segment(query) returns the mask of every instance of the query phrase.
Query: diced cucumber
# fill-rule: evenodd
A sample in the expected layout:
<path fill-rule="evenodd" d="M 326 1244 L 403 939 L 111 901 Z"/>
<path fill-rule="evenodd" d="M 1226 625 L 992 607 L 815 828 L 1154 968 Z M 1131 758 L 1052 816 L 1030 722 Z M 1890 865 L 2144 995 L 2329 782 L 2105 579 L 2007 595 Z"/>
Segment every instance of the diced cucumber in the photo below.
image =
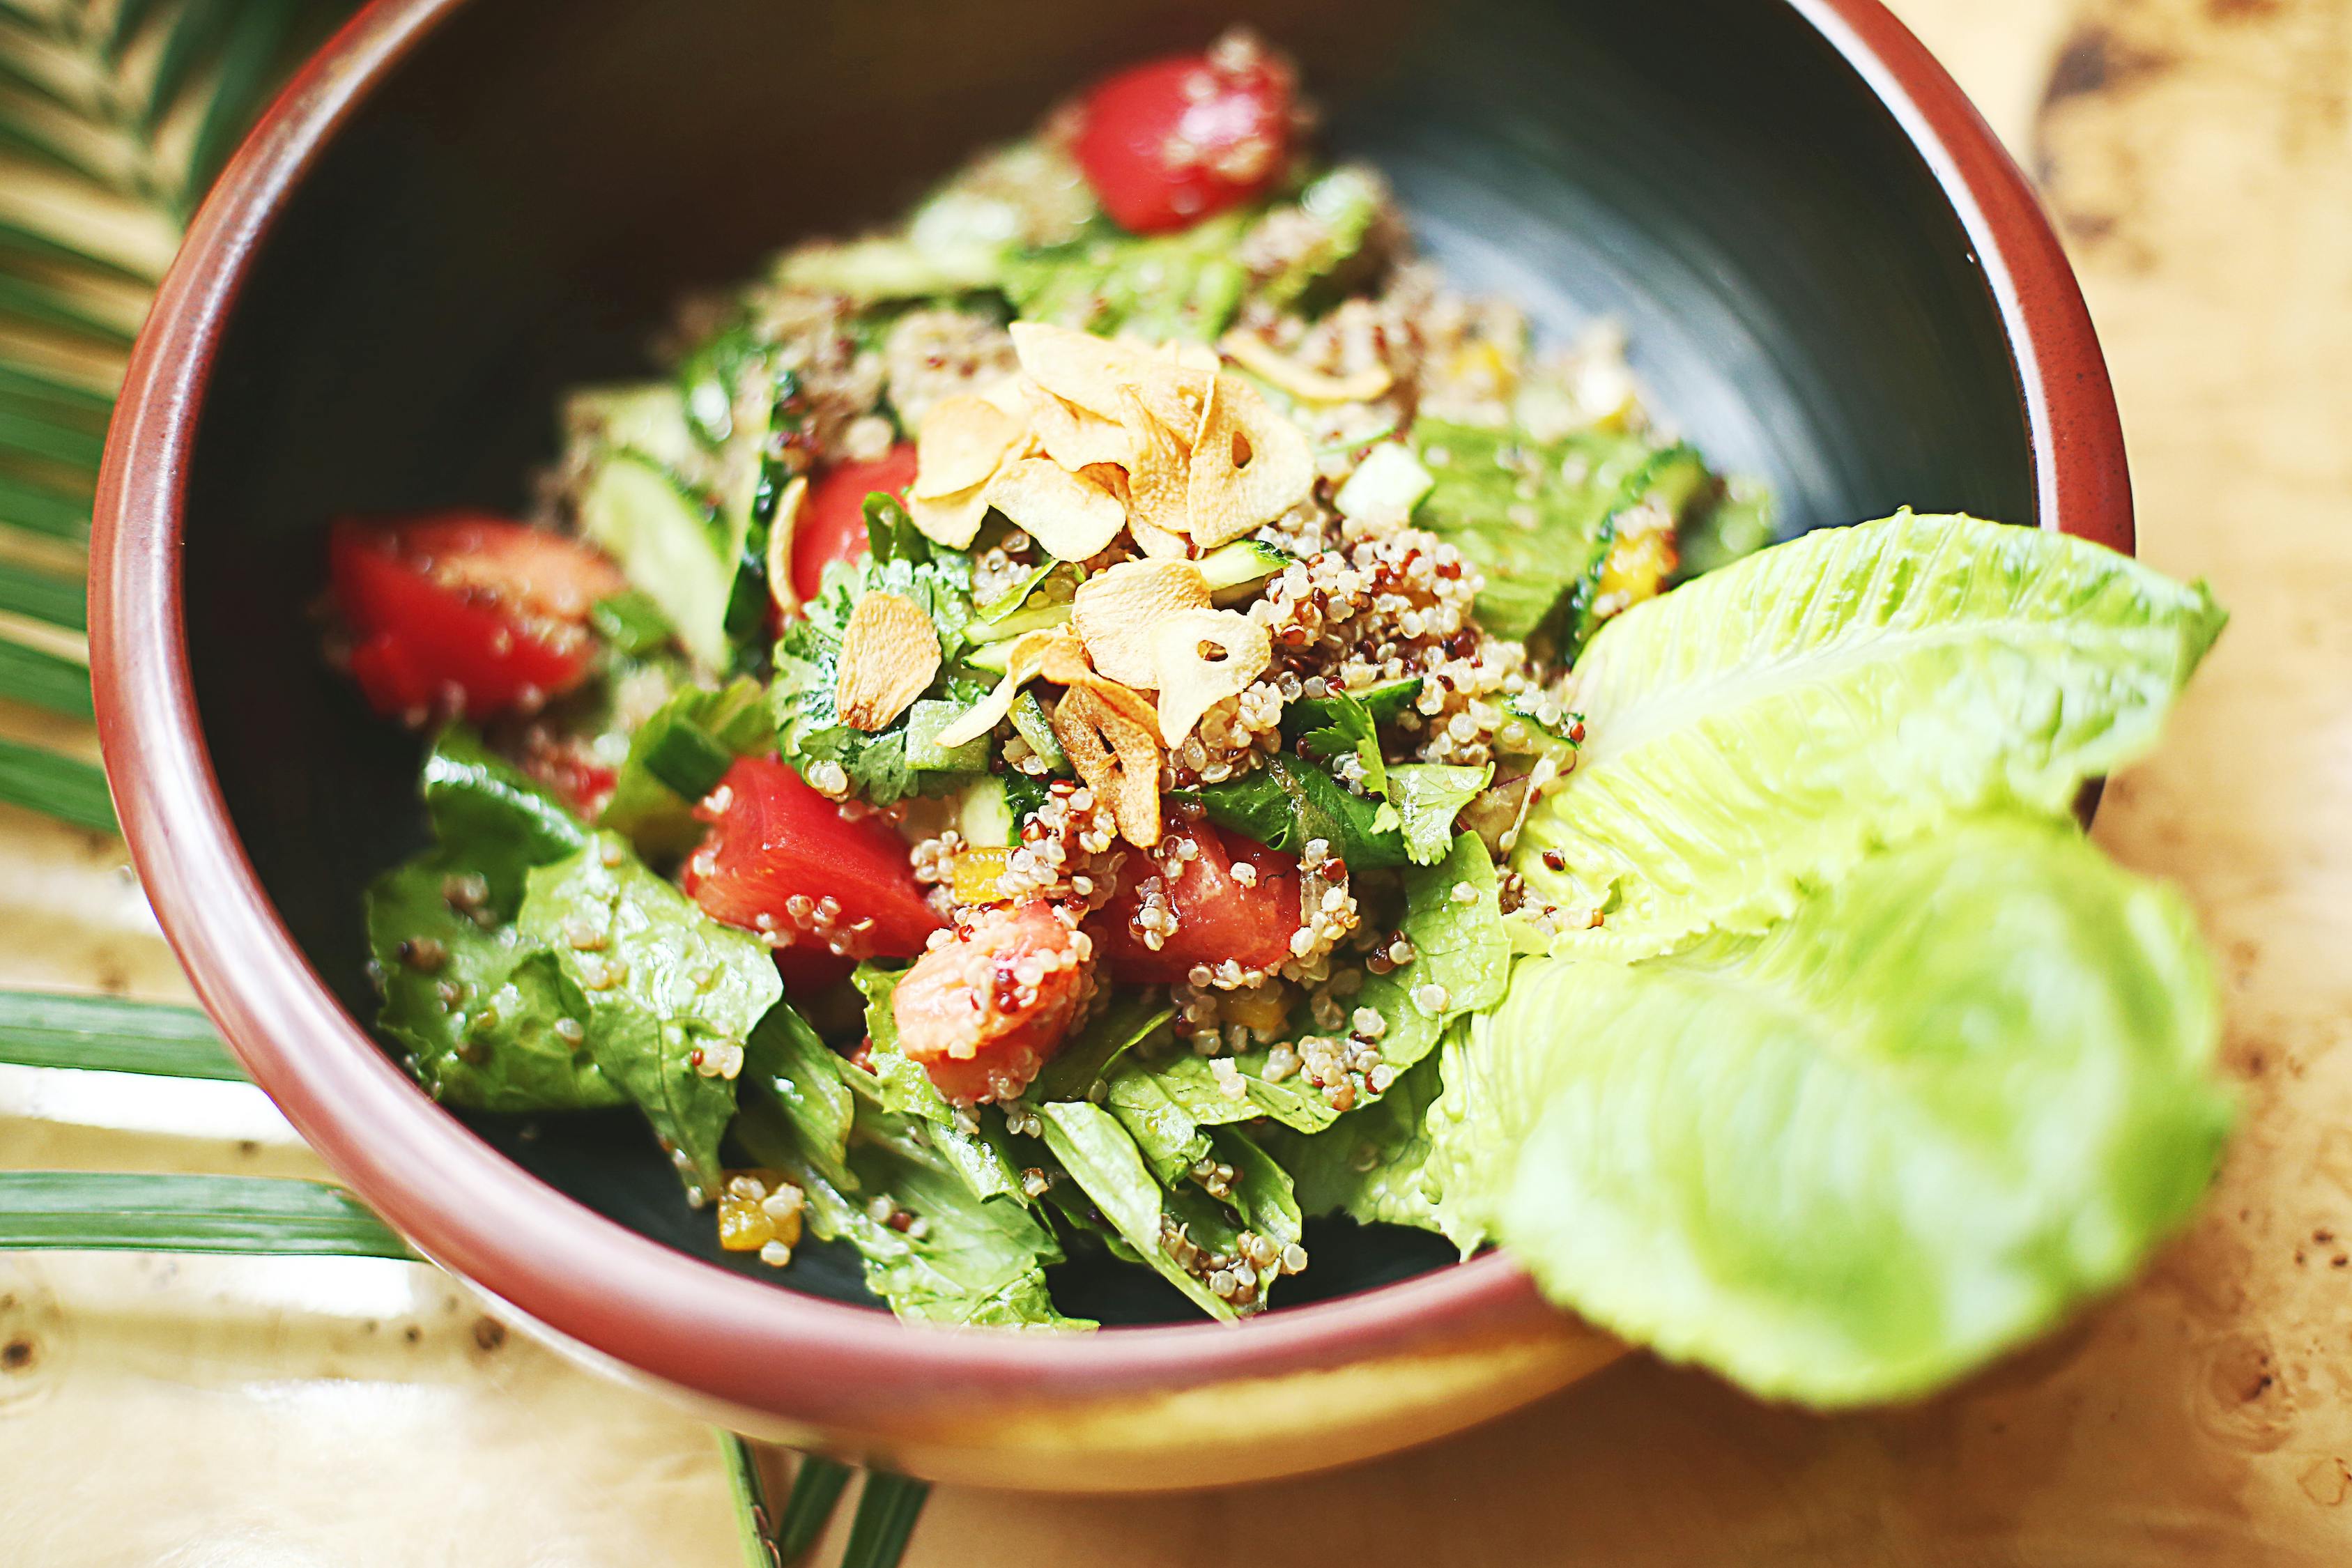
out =
<path fill-rule="evenodd" d="M 1016 731 L 1051 771 L 1065 773 L 1070 765 L 1041 701 L 1034 690 L 1024 689 L 1015 698 L 1010 716 Z"/>
<path fill-rule="evenodd" d="M 1402 443 L 1389 442 L 1372 447 L 1333 499 L 1334 507 L 1343 517 L 1360 521 L 1404 521 L 1435 484 L 1433 477 L 1411 450 Z"/>
<path fill-rule="evenodd" d="M 1008 643 L 1027 632 L 1046 629 L 1067 623 L 1071 619 L 1073 611 L 1071 602 L 1059 602 L 1017 610 L 992 622 L 977 620 L 968 623 L 964 629 L 966 637 L 978 644 Z"/>
<path fill-rule="evenodd" d="M 699 724 L 665 709 L 667 722 L 650 738 L 643 757 L 646 770 L 687 801 L 697 801 L 715 788 L 735 762 L 737 753 Z"/>
<path fill-rule="evenodd" d="M 976 671 L 1002 675 L 1009 667 L 1013 643 L 1007 640 L 1000 642 L 985 642 L 968 648 L 962 656 L 964 665 Z M 967 636 L 972 629 L 967 626 Z"/>
<path fill-rule="evenodd" d="M 860 303 L 945 295 L 995 287 L 1002 276 L 1004 245 L 980 240 L 941 237 L 919 244 L 909 238 L 880 237 L 844 244 L 806 247 L 788 254 L 778 266 L 778 279 L 785 287 L 842 294 Z"/>
<path fill-rule="evenodd" d="M 590 387 L 572 393 L 564 405 L 563 426 L 569 436 L 594 439 L 608 447 L 634 451 L 664 467 L 676 468 L 687 463 L 695 447 L 681 391 L 674 382 L 664 382 Z"/>
<path fill-rule="evenodd" d="M 918 700 L 908 711 L 905 741 L 907 763 L 912 771 L 939 773 L 979 772 L 986 767 L 990 750 L 990 738 L 983 734 L 956 748 L 940 746 L 937 736 L 964 712 L 969 704 L 950 700 L 928 699 Z"/>
<path fill-rule="evenodd" d="M 601 600 L 592 606 L 590 616 L 592 626 L 616 651 L 630 657 L 643 657 L 669 644 L 675 633 L 667 616 L 650 596 L 636 589 L 628 589 Z"/>
<path fill-rule="evenodd" d="M 959 808 L 958 830 L 968 844 L 980 847 L 1003 847 L 1011 845 L 1015 826 L 1003 781 L 993 775 L 982 775 L 967 787 L 961 796 Z"/>
<path fill-rule="evenodd" d="M 693 502 L 668 472 L 635 453 L 616 450 L 603 458 L 579 503 L 583 533 L 613 556 L 630 583 L 649 596 L 668 617 L 687 652 L 708 668 L 723 670 L 730 663 L 725 620 L 741 546 L 740 538 L 729 548 L 719 525 Z"/>
<path fill-rule="evenodd" d="M 1208 552 L 1194 563 L 1213 595 L 1250 589 L 1285 570 L 1296 558 L 1271 545 L 1250 539 L 1231 542 Z"/>
<path fill-rule="evenodd" d="M 1564 715 L 1555 721 L 1546 722 L 1525 695 L 1514 695 L 1504 700 L 1507 721 L 1496 730 L 1496 749 L 1512 756 L 1549 757 L 1563 769 L 1572 766 L 1577 742 L 1570 739 L 1571 728 L 1578 721 L 1573 715 Z"/>

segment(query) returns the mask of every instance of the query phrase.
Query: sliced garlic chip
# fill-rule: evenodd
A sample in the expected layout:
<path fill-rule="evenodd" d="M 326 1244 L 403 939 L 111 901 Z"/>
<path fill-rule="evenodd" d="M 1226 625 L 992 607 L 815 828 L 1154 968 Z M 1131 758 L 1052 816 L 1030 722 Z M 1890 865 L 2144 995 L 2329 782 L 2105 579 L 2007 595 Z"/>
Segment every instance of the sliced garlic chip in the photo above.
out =
<path fill-rule="evenodd" d="M 918 531 L 932 542 L 956 549 L 969 548 L 990 507 L 989 492 L 992 481 L 984 481 L 967 489 L 933 500 L 910 496 L 907 503 L 909 515 Z"/>
<path fill-rule="evenodd" d="M 935 626 L 926 611 L 904 596 L 887 592 L 871 592 L 857 601 L 844 629 L 835 690 L 835 708 L 844 724 L 868 732 L 882 729 L 906 710 L 930 684 L 941 665 L 941 649 Z"/>
<path fill-rule="evenodd" d="M 1084 331 L 1037 322 L 1014 322 L 1009 330 L 1023 370 L 1047 392 L 1102 417 L 1124 422 L 1119 394 L 1131 390 L 1169 429 L 1187 433 L 1195 428 L 1213 378 L 1202 369 L 1182 365 L 1134 343 L 1096 337 Z"/>
<path fill-rule="evenodd" d="M 1149 411 L 1135 392 L 1122 388 L 1120 421 L 1135 440 L 1127 466 L 1129 529 L 1148 553 L 1175 555 L 1184 552 L 1152 548 L 1153 535 L 1184 535 L 1190 531 L 1189 462 L 1185 447 Z"/>
<path fill-rule="evenodd" d="M 1269 630 L 1245 615 L 1231 610 L 1192 609 L 1164 620 L 1154 629 L 1152 646 L 1158 682 L 1158 724 L 1162 740 L 1171 747 L 1181 745 L 1211 706 L 1245 690 L 1266 668 L 1273 654 Z"/>
<path fill-rule="evenodd" d="M 1154 639 L 1158 627 L 1190 610 L 1205 609 L 1211 605 L 1211 592 L 1200 571 L 1188 561 L 1147 560 L 1125 562 L 1090 577 L 1077 587 L 1072 608 L 1072 623 L 1097 670 L 1113 679 L 1136 689 L 1155 689 L 1159 684 Z"/>
<path fill-rule="evenodd" d="M 1049 553 L 1063 560 L 1083 562 L 1100 552 L 1116 538 L 1124 524 L 1126 512 L 1117 497 L 1094 481 L 1070 472 L 1048 458 L 1022 458 L 1005 466 L 986 487 L 986 501 L 1036 540 Z"/>
<path fill-rule="evenodd" d="M 794 476 L 778 498 L 765 550 L 764 563 L 772 600 L 780 612 L 788 616 L 799 609 L 800 601 L 792 575 L 793 545 L 809 484 L 806 476 Z"/>
<path fill-rule="evenodd" d="M 1376 364 L 1343 376 L 1328 374 L 1294 361 L 1254 333 L 1239 327 L 1225 333 L 1217 345 L 1223 354 L 1281 390 L 1305 401 L 1325 403 L 1368 401 L 1384 395 L 1393 385 L 1393 376 L 1387 367 Z"/>
<path fill-rule="evenodd" d="M 1073 473 L 1097 464 L 1127 466 L 1136 439 L 1120 423 L 1066 402 L 1032 382 L 1025 382 L 1025 415 L 1030 429 L 1049 458 Z"/>
<path fill-rule="evenodd" d="M 1180 340 L 1170 340 L 1160 346 L 1158 353 L 1163 358 L 1183 368 L 1213 376 L 1222 368 L 1217 351 L 1202 343 Z"/>
<path fill-rule="evenodd" d="M 935 742 L 944 749 L 953 750 L 992 731 L 1008 716 L 1023 686 L 1052 668 L 1065 671 L 1086 668 L 1083 647 L 1066 626 L 1025 633 L 1013 642 L 1008 653 L 1006 671 L 990 693 L 940 731 Z"/>
<path fill-rule="evenodd" d="M 918 439 L 918 475 L 908 492 L 910 499 L 940 500 L 987 483 L 1025 433 L 1023 423 L 977 395 L 961 395 L 940 400 L 926 415 Z"/>
<path fill-rule="evenodd" d="M 1190 463 L 1188 479 L 1189 534 L 1196 545 L 1206 550 L 1243 536 L 1276 519 L 1310 494 L 1317 473 L 1312 450 L 1302 430 L 1271 408 L 1249 384 L 1234 375 L 1217 375 Z"/>
<path fill-rule="evenodd" d="M 1159 785 L 1163 750 L 1148 724 L 1116 705 L 1094 686 L 1074 686 L 1057 702 L 1053 718 L 1055 734 L 1077 773 L 1100 800 L 1108 804 L 1122 837 L 1139 847 L 1154 848 L 1162 836 Z"/>

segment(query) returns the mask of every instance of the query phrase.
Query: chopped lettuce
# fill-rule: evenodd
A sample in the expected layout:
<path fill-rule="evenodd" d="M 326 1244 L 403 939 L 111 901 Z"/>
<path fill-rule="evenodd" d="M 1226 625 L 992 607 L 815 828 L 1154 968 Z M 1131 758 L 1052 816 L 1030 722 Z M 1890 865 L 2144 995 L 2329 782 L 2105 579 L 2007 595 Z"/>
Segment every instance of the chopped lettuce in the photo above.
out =
<path fill-rule="evenodd" d="M 827 1047 L 790 1002 L 781 1002 L 767 1013 L 748 1037 L 741 1084 L 772 1100 L 803 1156 L 826 1175 L 836 1188 L 854 1189 L 855 1179 L 846 1174 L 847 1153 L 857 1102 L 846 1077 L 856 1069 Z"/>
<path fill-rule="evenodd" d="M 852 1070 L 848 1081 L 858 1094 L 884 1110 L 918 1121 L 942 1161 L 958 1174 L 976 1199 L 1019 1196 L 1021 1174 L 1003 1148 L 999 1113 L 985 1112 L 992 1127 L 974 1113 L 961 1112 L 937 1088 L 924 1068 L 899 1050 L 891 997 L 905 971 L 870 963 L 859 965 L 853 979 L 866 999 L 866 1020 L 869 1046 L 866 1071 Z"/>
<path fill-rule="evenodd" d="M 702 830 L 692 816 L 693 804 L 719 781 L 683 780 L 672 757 L 680 751 L 708 752 L 709 763 L 721 769 L 733 757 L 765 752 L 773 745 L 773 725 L 764 689 L 754 680 L 742 677 L 719 689 L 691 685 L 680 688 L 631 735 L 628 753 L 598 823 L 627 836 L 640 854 L 655 859 L 682 855 L 699 839 Z M 690 795 L 675 786 L 683 782 L 701 784 Z"/>
<path fill-rule="evenodd" d="M 866 1287 L 902 1317 L 950 1324 L 1026 1328 L 1091 1328 L 1091 1322 L 1062 1317 L 1052 1302 L 1044 1270 L 1063 1257 L 1049 1228 L 1021 1204 L 978 1200 L 908 1120 L 871 1110 L 859 1116 L 855 1135 L 838 1166 L 812 1156 L 802 1126 L 788 1117 L 775 1100 L 754 1096 L 738 1121 L 738 1136 L 753 1157 L 793 1180 L 804 1194 L 804 1225 L 819 1239 L 845 1241 L 861 1255 Z M 908 1219 L 902 1227 L 873 1212 L 877 1197 Z"/>
<path fill-rule="evenodd" d="M 1717 937 L 1682 954 L 1631 964 L 1580 956 L 1523 962 L 1500 1011 L 1476 1021 L 1430 1118 L 1445 1226 L 1465 1247 L 1496 1235 L 1563 1305 L 1667 1355 L 1707 1363 L 1760 1394 L 1829 1406 L 1914 1395 L 1979 1364 L 2126 1276 L 2204 1191 L 2231 1115 L 2208 1070 L 2219 1027 L 2214 985 L 2189 911 L 2176 896 L 2114 868 L 2063 821 L 1996 817 L 1969 821 L 1849 865 L 1763 938 Z"/>
<path fill-rule="evenodd" d="M 775 646 L 775 674 L 770 695 L 781 754 L 799 772 L 820 761 L 837 762 L 864 797 L 884 805 L 913 794 L 945 794 L 967 781 L 969 772 L 919 769 L 908 752 L 908 714 L 878 731 L 864 731 L 840 722 L 835 706 L 840 651 L 846 625 L 857 601 L 870 592 L 889 592 L 907 598 L 929 616 L 941 644 L 943 669 L 961 652 L 971 614 L 970 558 L 961 552 L 934 546 L 915 531 L 899 503 L 878 494 L 866 505 L 870 555 L 857 562 L 828 566 L 822 592 L 784 626 Z M 955 690 L 943 682 L 939 689 L 961 700 L 978 697 L 984 688 Z"/>
<path fill-rule="evenodd" d="M 586 1006 L 585 1048 L 604 1075 L 642 1109 L 689 1188 L 715 1194 L 720 1183 L 719 1143 L 736 1108 L 735 1079 L 722 1065 L 782 995 L 772 954 L 757 939 L 711 920 L 687 896 L 637 862 L 616 834 L 602 833 L 568 858 L 530 870 L 516 926 L 520 936 L 550 951 Z"/>
<path fill-rule="evenodd" d="M 1050 1103 L 1040 1110 L 1043 1134 L 1047 1147 L 1134 1253 L 1213 1317 L 1231 1321 L 1237 1314 L 1234 1305 L 1211 1292 L 1204 1282 L 1176 1261 L 1169 1248 L 1172 1232 L 1210 1252 L 1230 1252 L 1238 1241 L 1239 1229 L 1225 1213 L 1202 1193 L 1168 1189 L 1156 1178 L 1135 1138 L 1121 1120 L 1101 1107 L 1084 1100 Z"/>
<path fill-rule="evenodd" d="M 1313 314 L 1372 253 L 1368 247 L 1389 197 L 1381 177 L 1367 164 L 1342 164 L 1325 173 L 1307 184 L 1292 208 L 1276 210 L 1277 216 L 1299 231 L 1283 250 L 1279 266 L 1254 284 L 1251 298 L 1277 311 L 1301 308 Z"/>
<path fill-rule="evenodd" d="M 1681 502 L 1705 476 L 1695 454 L 1685 447 L 1656 447 L 1637 435 L 1598 429 L 1574 432 L 1554 442 L 1539 442 L 1523 432 L 1423 419 L 1412 429 L 1421 459 L 1434 481 L 1415 520 L 1455 545 L 1484 575 L 1475 605 L 1482 626 L 1497 636 L 1525 640 L 1545 633 L 1567 654 L 1587 635 L 1592 602 L 1622 511 L 1656 495 L 1679 513 Z"/>
<path fill-rule="evenodd" d="M 439 738 L 425 762 L 423 792 L 438 841 L 436 847 L 376 879 L 364 900 L 371 952 L 383 998 L 378 1026 L 407 1049 L 406 1065 L 437 1100 L 469 1109 L 509 1113 L 591 1109 L 626 1103 L 624 1093 L 583 1050 L 585 1006 L 544 951 L 512 927 L 527 869 L 567 855 L 586 840 L 586 829 L 551 795 L 484 749 L 471 731 L 453 726 Z"/>
<path fill-rule="evenodd" d="M 1603 924 L 1558 937 L 1560 948 L 1637 957 L 1670 950 L 1715 930 L 1754 932 L 1793 910 L 1805 889 L 1835 883 L 1873 845 L 1901 841 L 1967 812 L 2013 807 L 2061 813 L 2085 781 L 2139 756 L 2226 617 L 2203 586 L 2183 587 L 2101 546 L 2035 530 L 1906 512 L 1883 521 L 1817 532 L 1766 551 L 1628 612 L 1598 635 L 1579 668 L 1575 697 L 1586 732 L 1577 768 L 1528 815 L 1512 860 L 1535 899 L 1569 911 L 1601 910 Z"/>
<path fill-rule="evenodd" d="M 1003 262 L 1003 289 L 1024 320 L 1050 321 L 1106 335 L 1122 331 L 1156 342 L 1169 338 L 1212 341 L 1231 323 L 1251 279 L 1234 252 L 1248 221 L 1244 214 L 1233 211 L 1170 235 L 1129 236 L 1107 225 L 1064 245 L 1015 254 Z"/>
<path fill-rule="evenodd" d="M 1432 1053 L 1402 1073 L 1386 1095 L 1344 1115 L 1321 1133 L 1303 1135 L 1284 1130 L 1267 1135 L 1267 1152 L 1294 1179 L 1297 1203 L 1307 1214 L 1345 1213 L 1362 1223 L 1389 1223 L 1438 1229 L 1436 1197 L 1423 1178 L 1431 1146 L 1424 1118 L 1442 1089 L 1441 1056 Z M 1452 1051 L 1467 1033 L 1468 1020 L 1457 1019 L 1449 1026 L 1444 1049 Z"/>
<path fill-rule="evenodd" d="M 1401 1073 L 1430 1054 L 1453 1019 L 1494 1007 L 1504 996 L 1509 974 L 1510 942 L 1500 913 L 1497 873 L 1483 844 L 1474 834 L 1455 837 L 1445 858 L 1434 866 L 1409 869 L 1404 876 L 1407 906 L 1400 930 L 1414 949 L 1413 959 L 1385 974 L 1368 974 L 1352 1003 L 1379 1014 L 1384 1023 L 1378 1045 L 1382 1062 Z"/>

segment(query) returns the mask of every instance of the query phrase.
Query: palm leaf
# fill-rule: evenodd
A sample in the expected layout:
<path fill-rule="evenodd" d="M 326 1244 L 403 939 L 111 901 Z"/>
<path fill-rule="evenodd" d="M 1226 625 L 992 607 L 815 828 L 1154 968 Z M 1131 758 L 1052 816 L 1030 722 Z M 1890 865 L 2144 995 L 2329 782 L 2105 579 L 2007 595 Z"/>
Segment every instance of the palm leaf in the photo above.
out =
<path fill-rule="evenodd" d="M 0 992 L 0 1064 L 100 1071 L 225 1081 L 242 1081 L 244 1076 L 201 1011 L 187 1006 L 128 1001 L 112 997 L 37 992 Z"/>
<path fill-rule="evenodd" d="M 929 1483 L 878 1470 L 868 1474 L 863 1486 L 849 1540 L 844 1552 L 842 1568 L 894 1568 L 900 1559 L 929 1494 Z"/>
<path fill-rule="evenodd" d="M 316 1182 L 257 1177 L 35 1171 L 0 1173 L 0 1249 L 61 1250 L 129 1250 L 407 1258 L 413 1256 L 391 1229 L 341 1190 Z"/>
<path fill-rule="evenodd" d="M 134 328 L 157 280 L 152 257 L 121 237 L 153 231 L 176 237 L 271 89 L 299 57 L 302 45 L 355 8 L 346 0 L 0 0 L 0 194 L 40 184 L 47 200 L 0 202 L 0 528 L 79 543 L 86 539 L 110 397 L 99 388 L 118 384 Z M 0 742 L 0 798 L 92 827 L 111 827 L 114 816 L 89 765 L 17 742 Z M 0 696 L 80 718 L 89 713 L 87 676 L 76 664 L 0 629 Z M 68 573 L 25 567 L 0 556 L 0 611 L 79 631 L 87 620 L 79 586 Z M 57 372 L 57 362 L 85 373 L 71 380 Z M 45 345 L 45 363 L 17 343 Z"/>

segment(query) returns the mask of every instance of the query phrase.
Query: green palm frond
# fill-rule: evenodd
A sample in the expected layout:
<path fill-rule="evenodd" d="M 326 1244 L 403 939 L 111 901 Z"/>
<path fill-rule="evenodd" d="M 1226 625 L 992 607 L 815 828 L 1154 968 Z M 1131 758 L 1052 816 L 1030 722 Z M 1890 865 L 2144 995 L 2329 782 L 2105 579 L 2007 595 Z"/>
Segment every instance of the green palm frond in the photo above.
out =
<path fill-rule="evenodd" d="M 81 544 L 86 541 L 107 419 L 137 329 L 190 216 L 268 96 L 305 49 L 353 8 L 353 0 L 0 0 L 0 616 L 22 616 L 74 633 L 86 626 L 81 573 L 25 564 L 4 548 L 10 534 Z M 81 763 L 17 742 L 0 741 L 0 798 L 92 827 L 111 826 L 112 815 Z M 79 660 L 32 642 L 0 619 L 0 700 L 82 719 L 89 714 L 87 670 Z"/>

